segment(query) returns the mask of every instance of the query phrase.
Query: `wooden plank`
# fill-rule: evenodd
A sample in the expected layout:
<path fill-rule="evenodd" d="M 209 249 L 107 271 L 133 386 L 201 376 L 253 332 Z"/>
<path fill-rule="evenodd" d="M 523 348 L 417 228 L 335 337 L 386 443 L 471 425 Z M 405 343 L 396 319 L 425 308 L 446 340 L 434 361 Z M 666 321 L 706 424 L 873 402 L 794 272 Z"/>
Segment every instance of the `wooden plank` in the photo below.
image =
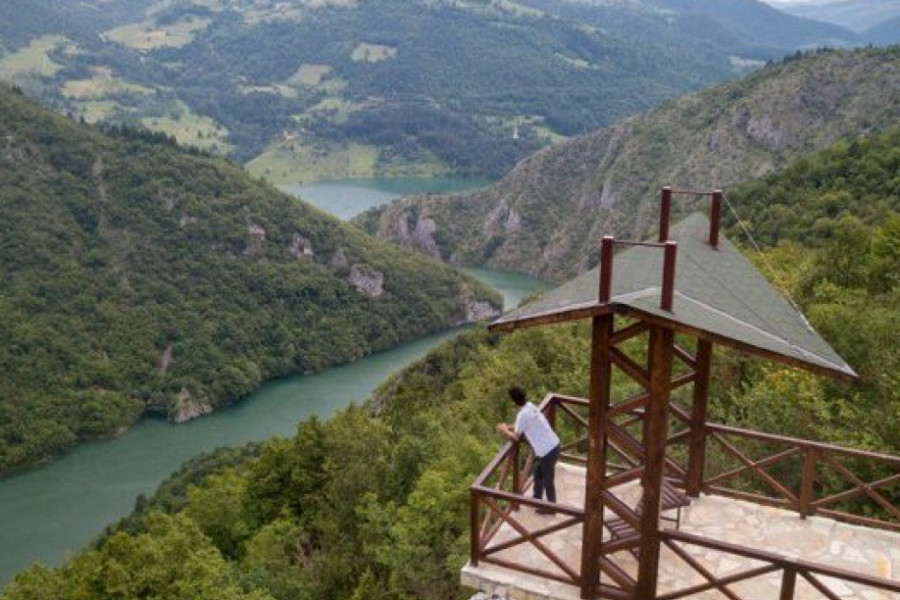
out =
<path fill-rule="evenodd" d="M 731 583 L 735 583 L 777 571 L 779 567 L 772 565 L 766 565 L 746 571 L 717 578 L 717 582 L 722 585 L 726 585 Z M 655 600 L 675 600 L 679 598 L 691 597 L 695 595 L 711 589 L 716 586 L 708 582 L 704 584 L 699 584 L 679 590 L 659 595 Z"/>
<path fill-rule="evenodd" d="M 819 450 L 824 454 L 835 454 L 843 456 L 876 460 L 900 467 L 900 457 L 891 455 L 844 447 L 831 444 L 767 433 L 714 423 L 709 423 L 706 428 L 711 432 L 752 439 L 795 446 L 805 449 L 809 448 Z"/>
<path fill-rule="evenodd" d="M 708 485 L 714 485 L 732 478 L 734 478 L 750 470 L 749 466 L 746 465 L 737 467 L 710 477 L 706 478 L 704 482 Z M 787 458 L 797 454 L 802 451 L 797 448 L 791 448 L 784 451 L 760 460 L 754 462 L 753 464 L 758 467 L 767 467 L 775 464 Z"/>
<path fill-rule="evenodd" d="M 779 600 L 793 600 L 796 586 L 796 570 L 792 569 L 785 569 L 783 572 L 782 584 L 780 592 Z"/>
<path fill-rule="evenodd" d="M 742 462 L 761 478 L 775 491 L 780 494 L 792 504 L 796 508 L 799 499 L 790 490 L 761 468 L 756 466 L 753 461 L 721 436 L 717 434 L 713 434 L 713 438 L 730 454 Z"/>
<path fill-rule="evenodd" d="M 491 498 L 483 498 L 483 503 L 496 513 L 508 524 L 543 554 L 561 570 L 574 581 L 579 580 L 579 575 L 568 566 L 560 557 L 544 544 L 515 519 L 501 510 Z"/>
<path fill-rule="evenodd" d="M 690 433 L 688 467 L 685 478 L 687 495 L 698 497 L 702 488 L 705 465 L 706 447 L 706 417 L 708 408 L 709 390 L 713 344 L 707 340 L 698 340 L 695 362 L 695 373 L 692 397 L 692 407 L 689 426 Z"/>
<path fill-rule="evenodd" d="M 485 563 L 493 564 L 515 571 L 537 576 L 545 579 L 549 579 L 568 584 L 580 585 L 580 581 L 572 579 L 563 574 L 556 573 L 543 569 L 529 567 L 507 560 L 494 556 L 487 556 L 480 559 Z"/>
<path fill-rule="evenodd" d="M 618 345 L 640 335 L 649 330 L 649 325 L 642 321 L 637 321 L 613 333 L 610 340 L 611 345 Z"/>
<path fill-rule="evenodd" d="M 587 306 L 581 306 L 554 312 L 548 312 L 524 318 L 497 321 L 488 325 L 488 331 L 492 333 L 504 333 L 523 328 L 560 323 L 606 315 L 612 313 L 613 304 L 592 304 Z"/>
<path fill-rule="evenodd" d="M 826 600 L 842 600 L 840 597 L 821 582 L 812 574 L 807 572 L 800 572 L 801 576 L 805 579 L 818 591 L 825 596 Z"/>
<path fill-rule="evenodd" d="M 582 522 L 580 518 L 570 518 L 533 532 L 532 535 L 535 538 L 543 537 L 567 528 Z M 487 555 L 500 552 L 529 541 L 529 539 L 523 536 L 519 536 L 505 542 L 486 548 L 482 552 L 483 555 Z"/>
<path fill-rule="evenodd" d="M 665 543 L 674 553 L 705 579 L 720 592 L 731 600 L 743 600 L 733 592 L 714 575 L 699 562 L 683 549 L 673 542 L 666 540 Z"/>
<path fill-rule="evenodd" d="M 584 520 L 582 535 L 582 552 L 580 570 L 581 587 L 580 594 L 583 599 L 592 600 L 600 581 L 599 564 L 603 530 L 603 504 L 602 500 L 603 482 L 606 478 L 607 438 L 604 429 L 611 397 L 612 364 L 610 339 L 614 328 L 614 318 L 611 314 L 593 319 L 592 326 L 588 428 L 588 443 L 585 491 Z"/>
<path fill-rule="evenodd" d="M 659 521 L 660 517 L 663 479 L 666 462 L 665 458 L 673 351 L 674 341 L 674 331 L 653 326 L 650 331 L 649 357 L 650 371 L 649 391 L 651 396 L 647 408 L 645 450 L 641 524 L 641 540 L 636 597 L 650 599 L 656 597 L 660 552 Z"/>
<path fill-rule="evenodd" d="M 645 389 L 649 388 L 649 373 L 623 352 L 617 348 L 610 348 L 609 350 L 612 362 L 624 372 L 628 376 Z"/>

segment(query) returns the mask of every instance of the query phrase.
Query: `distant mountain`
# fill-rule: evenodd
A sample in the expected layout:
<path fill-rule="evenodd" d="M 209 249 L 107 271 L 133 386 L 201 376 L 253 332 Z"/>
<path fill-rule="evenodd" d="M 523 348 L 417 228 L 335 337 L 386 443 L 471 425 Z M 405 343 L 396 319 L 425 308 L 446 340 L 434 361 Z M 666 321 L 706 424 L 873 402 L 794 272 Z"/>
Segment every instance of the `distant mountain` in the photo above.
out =
<path fill-rule="evenodd" d="M 365 175 L 451 172 L 500 176 L 518 160 L 555 141 L 612 123 L 670 98 L 731 77 L 798 49 L 859 43 L 856 35 L 832 26 L 788 16 L 754 0 L 590 2 L 559 0 L 362 0 L 356 2 L 281 0 L 177 0 L 142 3 L 137 0 L 67 2 L 63 0 L 14 0 L 0 4 L 0 37 L 7 50 L 0 62 L 0 77 L 17 83 L 57 109 L 94 121 L 138 124 L 176 136 L 179 141 L 235 157 L 255 174 L 279 183 Z"/>
<path fill-rule="evenodd" d="M 867 40 L 873 43 L 882 45 L 895 44 L 900 43 L 900 15 L 872 27 L 863 32 L 862 36 Z"/>
<path fill-rule="evenodd" d="M 474 280 L 442 265 L 367 236 L 357 229 L 250 178 L 241 169 L 222 160 L 188 154 L 159 136 L 122 129 L 109 136 L 44 110 L 0 84 L 0 290 L 0 470 L 49 457 L 84 439 L 113 434 L 147 412 L 182 420 L 203 414 L 248 394 L 266 380 L 285 375 L 311 372 L 488 314 L 500 299 Z"/>
<path fill-rule="evenodd" d="M 797 16 L 833 24 L 861 33 L 877 25 L 900 15 L 900 0 L 815 0 L 811 2 L 772 2 L 777 8 L 787 13 Z"/>
<path fill-rule="evenodd" d="M 824 148 L 841 138 L 900 125 L 900 47 L 893 48 L 818 52 L 768 66 L 741 79 L 671 101 L 657 109 L 543 151 L 519 163 L 500 183 L 483 191 L 445 197 L 410 197 L 357 217 L 357 223 L 374 234 L 455 262 L 486 265 L 560 278 L 592 264 L 600 236 L 611 231 L 622 237 L 639 238 L 654 226 L 659 188 L 664 185 L 705 189 L 724 187 L 772 171 L 790 157 Z M 698 205 L 682 198 L 677 202 L 681 211 Z"/>

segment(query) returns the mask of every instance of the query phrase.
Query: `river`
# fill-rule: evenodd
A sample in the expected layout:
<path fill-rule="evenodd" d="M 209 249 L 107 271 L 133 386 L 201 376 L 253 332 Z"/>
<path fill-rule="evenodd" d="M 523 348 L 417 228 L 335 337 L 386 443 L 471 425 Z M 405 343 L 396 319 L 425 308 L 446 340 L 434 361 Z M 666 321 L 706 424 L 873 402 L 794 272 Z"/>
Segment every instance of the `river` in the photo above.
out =
<path fill-rule="evenodd" d="M 119 438 L 81 445 L 58 460 L 0 480 L 0 514 L 4 515 L 0 532 L 0 590 L 16 572 L 35 562 L 58 566 L 68 553 L 83 547 L 108 524 L 129 513 L 138 494 L 150 494 L 162 480 L 189 458 L 222 446 L 233 446 L 278 435 L 292 435 L 298 422 L 313 415 L 325 417 L 353 402 L 363 402 L 386 377 L 424 355 L 428 350 L 460 333 L 456 330 L 434 335 L 315 375 L 294 377 L 268 383 L 238 405 L 177 427 L 157 419 L 144 419 Z M 482 269 L 467 269 L 471 274 L 502 292 L 506 307 L 515 306 L 525 296 L 541 288 L 541 282 L 531 277 Z M 367 207 L 388 200 L 392 191 L 369 181 L 362 187 L 355 183 L 346 185 L 362 196 L 368 188 L 380 193 L 354 199 L 354 205 Z M 327 210 L 327 199 L 310 199 Z"/>

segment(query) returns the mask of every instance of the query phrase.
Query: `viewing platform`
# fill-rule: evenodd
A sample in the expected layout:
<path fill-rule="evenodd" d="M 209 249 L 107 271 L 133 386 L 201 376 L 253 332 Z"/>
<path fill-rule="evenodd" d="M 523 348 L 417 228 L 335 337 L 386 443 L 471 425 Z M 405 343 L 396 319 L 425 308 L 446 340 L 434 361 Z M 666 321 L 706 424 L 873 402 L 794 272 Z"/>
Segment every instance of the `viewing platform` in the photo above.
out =
<path fill-rule="evenodd" d="M 582 319 L 591 321 L 589 398 L 549 394 L 539 407 L 560 439 L 558 504 L 532 499 L 530 489 L 535 458 L 528 444 L 508 441 L 470 487 L 470 561 L 461 574 L 464 585 L 513 599 L 714 600 L 900 600 L 900 458 L 708 422 L 714 350 L 722 347 L 844 382 L 856 381 L 855 370 L 817 333 L 796 306 L 775 289 L 719 231 L 723 192 L 662 189 L 658 239 L 638 241 L 602 237 L 599 266 L 496 319 L 488 329 L 500 333 Z M 697 212 L 670 228 L 669 216 L 675 195 L 710 198 L 710 218 Z"/>
<path fill-rule="evenodd" d="M 897 600 L 900 596 L 900 520 L 896 508 L 882 510 L 882 519 L 859 516 L 856 512 L 873 512 L 888 500 L 879 492 L 898 478 L 863 485 L 854 474 L 841 492 L 809 500 L 808 511 L 830 515 L 801 517 L 797 509 L 798 496 L 785 487 L 786 495 L 772 493 L 753 501 L 739 498 L 754 480 L 770 490 L 777 489 L 752 467 L 731 468 L 726 456 L 718 457 L 716 473 L 706 476 L 704 484 L 712 493 L 703 493 L 682 508 L 678 527 L 673 521 L 679 508 L 666 511 L 661 522 L 662 544 L 657 592 L 660 599 L 693 598 L 701 600 L 781 600 L 786 578 L 793 577 L 795 600 Z M 462 584 L 488 594 L 520 600 L 576 600 L 580 597 L 579 574 L 581 557 L 586 471 L 572 444 L 557 467 L 558 514 L 536 514 L 528 475 L 520 468 L 530 461 L 519 456 L 521 492 L 513 493 L 511 470 L 515 447 L 508 443 L 498 456 L 496 474 L 481 474 L 495 485 L 483 491 L 473 486 L 474 504 L 504 506 L 504 518 L 488 509 L 485 521 L 479 521 L 477 533 L 479 561 L 462 569 Z M 827 465 L 853 461 L 886 472 L 900 472 L 899 458 L 708 424 L 709 433 L 734 445 L 761 437 L 775 453 L 766 458 L 750 461 L 761 469 L 786 464 L 806 450 L 818 453 L 817 478 L 833 475 Z M 638 562 L 629 549 L 608 552 L 608 561 L 623 572 L 621 583 L 600 575 L 600 588 L 613 598 L 618 595 L 604 583 L 626 590 L 636 582 Z M 633 511 L 638 504 L 642 487 L 634 479 L 609 490 Z M 563 404 L 574 412 L 588 401 L 550 395 L 541 405 L 544 410 Z M 834 505 L 856 497 L 855 512 L 845 512 Z M 503 465 L 507 465 L 504 486 L 496 488 Z M 509 511 L 512 502 L 504 490 L 517 497 L 518 509 Z M 612 542 L 609 530 L 604 528 L 604 544 Z"/>

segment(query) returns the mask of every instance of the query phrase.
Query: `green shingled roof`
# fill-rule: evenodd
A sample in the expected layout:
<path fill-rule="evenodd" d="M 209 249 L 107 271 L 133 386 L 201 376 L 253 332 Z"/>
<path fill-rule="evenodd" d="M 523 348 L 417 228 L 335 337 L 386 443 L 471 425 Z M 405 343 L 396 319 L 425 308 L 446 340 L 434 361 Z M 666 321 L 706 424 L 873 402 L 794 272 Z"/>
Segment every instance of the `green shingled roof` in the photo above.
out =
<path fill-rule="evenodd" d="M 670 238 L 678 242 L 674 305 L 672 313 L 660 309 L 661 278 L 663 252 L 661 248 L 637 246 L 614 255 L 612 297 L 609 307 L 620 311 L 626 308 L 635 316 L 661 319 L 684 331 L 696 331 L 717 342 L 840 376 L 856 377 L 855 372 L 812 328 L 798 311 L 794 309 L 723 235 L 717 250 L 708 244 L 709 221 L 703 214 L 694 214 L 671 228 Z M 490 325 L 492 329 L 507 330 L 556 318 L 583 316 L 592 309 L 602 308 L 597 298 L 599 269 L 595 268 L 543 295 L 534 301 L 506 314 Z"/>

